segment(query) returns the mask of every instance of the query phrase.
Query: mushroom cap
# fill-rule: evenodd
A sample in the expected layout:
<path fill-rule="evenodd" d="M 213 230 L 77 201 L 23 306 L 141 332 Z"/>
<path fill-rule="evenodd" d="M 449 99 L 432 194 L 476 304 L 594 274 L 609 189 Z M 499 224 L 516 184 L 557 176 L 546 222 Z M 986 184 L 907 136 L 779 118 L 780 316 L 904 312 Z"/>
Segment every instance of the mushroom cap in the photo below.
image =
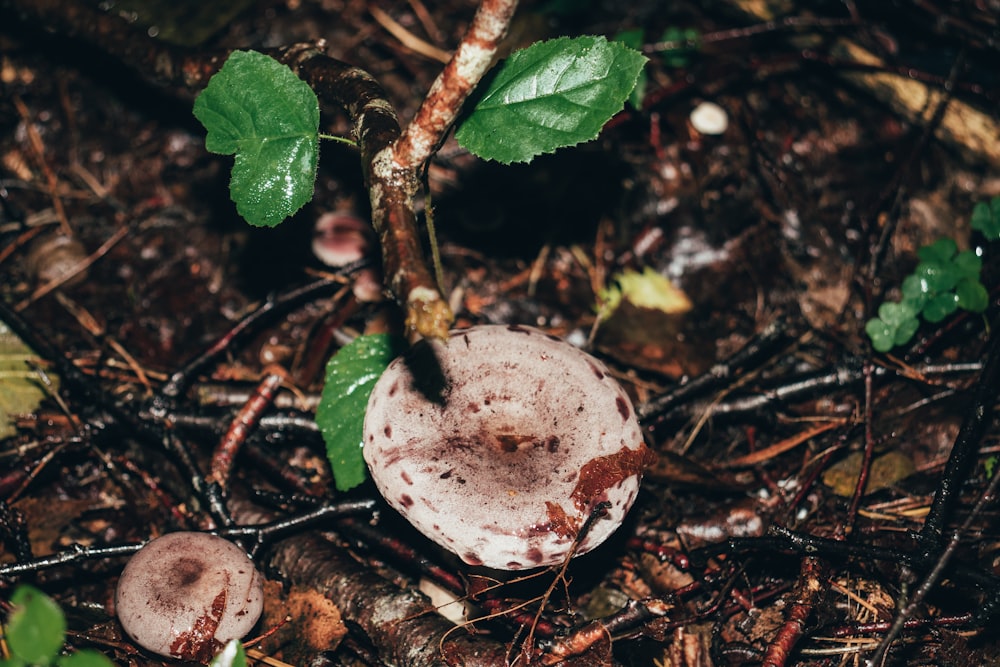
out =
<path fill-rule="evenodd" d="M 328 212 L 319 217 L 315 224 L 312 245 L 313 254 L 327 266 L 340 267 L 362 259 L 369 253 L 373 244 L 373 230 L 369 223 L 354 215 L 346 212 Z"/>
<path fill-rule="evenodd" d="M 512 570 L 552 565 L 564 561 L 585 521 L 599 502 L 610 502 L 607 514 L 593 522 L 574 555 L 581 555 L 602 543 L 621 523 L 636 498 L 643 468 L 652 461 L 629 398 L 601 362 L 558 338 L 529 327 L 488 325 L 452 332 L 447 341 L 422 341 L 388 367 L 371 392 L 364 425 L 364 456 L 376 485 L 389 504 L 425 535 L 470 564 Z"/>
<path fill-rule="evenodd" d="M 119 580 L 116 592 L 116 612 L 125 631 L 137 644 L 148 650 L 164 656 L 207 663 L 225 642 L 245 636 L 259 619 L 263 606 L 263 579 L 248 556 L 241 548 L 225 539 L 205 533 L 183 531 L 166 534 L 149 542 L 129 560 Z"/>

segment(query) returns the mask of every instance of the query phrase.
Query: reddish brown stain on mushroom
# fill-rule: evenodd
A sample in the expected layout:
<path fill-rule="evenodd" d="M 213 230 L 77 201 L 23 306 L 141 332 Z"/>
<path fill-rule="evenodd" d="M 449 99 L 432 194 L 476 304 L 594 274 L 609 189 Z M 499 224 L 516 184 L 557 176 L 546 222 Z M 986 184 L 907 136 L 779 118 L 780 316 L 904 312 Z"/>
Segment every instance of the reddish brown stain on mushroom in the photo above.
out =
<path fill-rule="evenodd" d="M 408 485 L 412 486 L 413 484 L 412 478 L 410 476 L 406 471 L 402 471 L 400 474 L 401 479 Z"/>
<path fill-rule="evenodd" d="M 644 469 L 656 461 L 656 456 L 644 443 L 638 449 L 631 449 L 624 447 L 614 454 L 593 459 L 583 466 L 579 480 L 571 495 L 575 506 L 582 512 L 588 511 L 594 502 L 599 502 L 606 490 L 617 485 L 629 477 L 641 475 Z"/>
<path fill-rule="evenodd" d="M 620 396 L 616 398 L 616 405 L 617 409 L 623 420 L 627 420 L 630 416 L 630 408 L 627 401 L 622 397 Z"/>
<path fill-rule="evenodd" d="M 567 514 L 561 505 L 547 501 L 546 504 L 550 530 L 561 537 L 568 538 L 575 538 L 579 530 L 579 522 L 567 515 Z"/>
<path fill-rule="evenodd" d="M 391 425 L 386 424 L 383 430 L 383 432 L 387 438 L 391 438 L 392 436 L 392 429 Z"/>
<path fill-rule="evenodd" d="M 200 616 L 189 631 L 181 633 L 171 645 L 170 650 L 171 655 L 183 660 L 207 664 L 222 646 L 215 638 L 219 623 L 226 605 L 226 591 L 222 589 L 213 601 L 210 613 Z"/>
<path fill-rule="evenodd" d="M 415 354 L 393 362 L 376 385 L 366 414 L 364 455 L 376 485 L 391 504 L 422 532 L 469 563 L 495 568 L 553 565 L 566 557 L 594 501 L 609 500 L 613 505 L 607 519 L 596 523 L 591 537 L 576 553 L 583 553 L 603 541 L 621 522 L 638 487 L 641 456 L 619 453 L 620 448 L 641 446 L 642 434 L 627 396 L 600 361 L 557 338 L 526 326 L 483 326 L 450 334 L 450 341 L 422 341 L 439 363 L 442 392 L 431 395 L 418 390 L 427 371 L 422 365 L 407 363 Z M 391 439 L 384 434 L 385 424 L 392 424 Z M 405 470 L 413 484 L 401 481 Z"/>

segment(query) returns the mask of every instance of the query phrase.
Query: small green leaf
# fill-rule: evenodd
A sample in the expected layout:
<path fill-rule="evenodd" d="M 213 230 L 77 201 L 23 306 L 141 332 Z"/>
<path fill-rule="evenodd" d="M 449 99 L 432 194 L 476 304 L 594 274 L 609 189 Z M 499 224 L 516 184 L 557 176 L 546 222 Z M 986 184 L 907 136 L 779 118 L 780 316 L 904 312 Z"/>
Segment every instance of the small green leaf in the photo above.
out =
<path fill-rule="evenodd" d="M 666 65 L 673 68 L 680 68 L 688 65 L 699 48 L 699 32 L 692 28 L 680 28 L 672 26 L 666 29 L 661 38 L 660 42 L 687 42 L 692 45 L 664 50 L 661 54 Z"/>
<path fill-rule="evenodd" d="M 909 320 L 915 320 L 918 312 L 912 308 L 909 304 L 905 303 L 886 302 L 881 305 L 878 312 L 879 318 L 891 325 L 897 326 Z"/>
<path fill-rule="evenodd" d="M 58 667 L 114 667 L 114 663 L 107 657 L 98 651 L 86 649 L 65 656 L 61 656 L 57 661 Z"/>
<path fill-rule="evenodd" d="M 319 107 L 315 92 L 286 66 L 261 53 L 235 50 L 194 102 L 194 114 L 207 130 L 206 149 L 221 154 L 235 154 L 230 186 L 231 196 L 239 212 L 250 224 L 258 226 L 275 226 L 300 208 L 312 198 L 318 162 L 319 122 Z"/>
<path fill-rule="evenodd" d="M 957 310 L 958 306 L 958 297 L 954 291 L 949 291 L 930 298 L 923 309 L 923 317 L 928 321 L 932 323 L 937 323 L 942 321 Z"/>
<path fill-rule="evenodd" d="M 9 616 L 6 628 L 7 643 L 13 655 L 24 662 L 34 665 L 50 665 L 62 647 L 65 638 L 66 624 L 62 611 L 54 600 L 40 591 L 28 585 L 21 585 L 14 592 L 10 600 L 13 609 Z"/>
<path fill-rule="evenodd" d="M 894 345 L 895 328 L 879 318 L 872 318 L 866 323 L 865 330 L 872 342 L 873 348 L 879 352 L 888 352 Z"/>
<path fill-rule="evenodd" d="M 238 640 L 234 639 L 229 641 L 217 655 L 212 660 L 209 664 L 209 667 L 246 667 L 246 655 L 242 643 Z"/>
<path fill-rule="evenodd" d="M 964 278 L 978 280 L 982 269 L 982 258 L 973 250 L 966 250 L 955 256 L 952 263 L 958 273 Z"/>
<path fill-rule="evenodd" d="M 397 338 L 384 334 L 362 335 L 338 351 L 329 362 L 326 369 L 326 380 L 315 419 L 322 433 L 338 490 L 346 491 L 362 483 L 367 475 L 362 453 L 362 440 L 363 422 L 369 396 L 375 383 L 389 363 L 401 352 L 402 344 Z"/>
<path fill-rule="evenodd" d="M 919 258 L 926 262 L 948 263 L 957 252 L 957 245 L 955 241 L 949 237 L 943 237 L 932 244 L 919 248 L 917 252 Z"/>
<path fill-rule="evenodd" d="M 506 163 L 530 161 L 535 156 L 596 138 L 604 124 L 621 109 L 635 86 L 646 59 L 643 55 L 619 43 L 609 42 L 603 37 L 583 36 L 575 38 L 559 38 L 538 43 L 514 53 L 504 64 L 472 112 L 457 131 L 456 138 L 462 146 L 482 158 Z"/>
<path fill-rule="evenodd" d="M 956 287 L 956 293 L 959 307 L 967 311 L 980 313 L 984 311 L 988 305 L 989 301 L 989 296 L 985 287 L 977 280 L 966 278 L 961 281 Z"/>
<path fill-rule="evenodd" d="M 1000 240 L 1000 196 L 991 198 L 990 202 L 980 202 L 975 205 L 971 218 L 971 226 L 982 233 L 987 240 L 995 241 Z"/>

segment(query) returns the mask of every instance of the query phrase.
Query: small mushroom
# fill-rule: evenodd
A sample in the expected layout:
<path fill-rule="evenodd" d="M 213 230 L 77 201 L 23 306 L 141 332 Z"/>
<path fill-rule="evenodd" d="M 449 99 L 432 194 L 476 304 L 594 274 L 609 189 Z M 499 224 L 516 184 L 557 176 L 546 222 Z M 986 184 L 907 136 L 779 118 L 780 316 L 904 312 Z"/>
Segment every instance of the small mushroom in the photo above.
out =
<path fill-rule="evenodd" d="M 556 337 L 530 327 L 486 325 L 453 332 L 447 341 L 424 341 L 388 366 L 370 395 L 364 426 L 364 455 L 376 485 L 386 500 L 422 533 L 470 564 L 511 571 L 561 563 L 569 554 L 582 527 L 599 502 L 609 502 L 606 514 L 592 523 L 574 554 L 578 556 L 598 546 L 619 526 L 636 498 L 643 469 L 652 462 L 629 398 L 600 361 Z"/>
<path fill-rule="evenodd" d="M 375 246 L 373 229 L 369 223 L 350 212 L 326 212 L 316 221 L 312 244 L 313 253 L 321 262 L 332 267 L 342 267 L 365 258 L 372 252 Z M 376 267 L 364 267 L 357 272 L 352 288 L 354 295 L 360 302 L 371 303 L 381 301 L 383 297 L 383 290 L 380 272 Z"/>
<path fill-rule="evenodd" d="M 124 630 L 139 646 L 163 656 L 205 663 L 229 640 L 241 638 L 251 630 L 259 618 L 263 607 L 263 579 L 245 552 L 234 544 L 220 537 L 198 532 L 175 532 L 154 539 L 132 556 L 121 575 L 116 592 L 116 612 Z"/>
<path fill-rule="evenodd" d="M 313 252 L 318 259 L 328 266 L 339 267 L 361 260 L 368 254 L 373 245 L 373 231 L 370 224 L 348 212 L 329 212 L 320 216 L 315 223 L 312 245 Z"/>

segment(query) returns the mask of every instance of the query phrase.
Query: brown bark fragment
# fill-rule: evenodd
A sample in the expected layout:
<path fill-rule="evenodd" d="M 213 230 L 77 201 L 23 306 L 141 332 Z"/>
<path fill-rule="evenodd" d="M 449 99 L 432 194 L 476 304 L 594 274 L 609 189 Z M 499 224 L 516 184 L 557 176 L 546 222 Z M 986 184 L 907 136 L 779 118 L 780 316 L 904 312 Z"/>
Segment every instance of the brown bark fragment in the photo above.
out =
<path fill-rule="evenodd" d="M 290 538 L 277 544 L 270 555 L 268 565 L 276 570 L 292 585 L 313 588 L 338 605 L 342 615 L 358 625 L 378 649 L 383 662 L 401 667 L 439 667 L 443 664 L 458 665 L 465 667 L 503 667 L 506 663 L 506 646 L 482 635 L 473 635 L 453 625 L 434 611 L 426 598 L 416 590 L 402 589 L 369 570 L 331 543 L 312 533 Z"/>

